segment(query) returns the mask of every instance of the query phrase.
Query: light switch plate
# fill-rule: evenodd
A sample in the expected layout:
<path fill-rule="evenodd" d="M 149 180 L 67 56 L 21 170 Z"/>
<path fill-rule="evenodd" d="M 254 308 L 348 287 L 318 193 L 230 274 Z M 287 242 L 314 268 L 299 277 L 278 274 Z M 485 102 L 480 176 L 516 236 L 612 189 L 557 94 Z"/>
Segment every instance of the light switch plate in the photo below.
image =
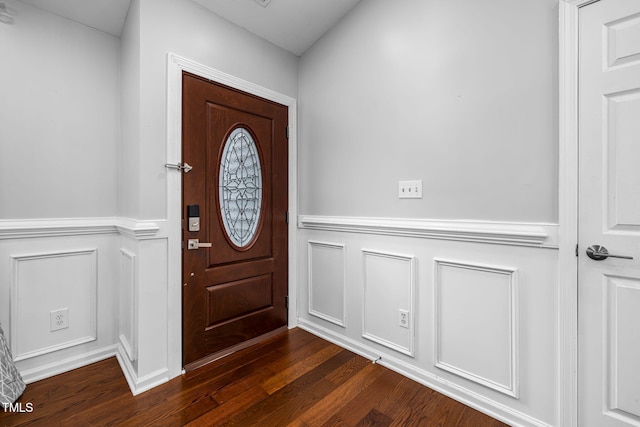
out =
<path fill-rule="evenodd" d="M 398 194 L 398 198 L 422 198 L 422 180 L 412 180 L 408 181 L 399 181 Z"/>

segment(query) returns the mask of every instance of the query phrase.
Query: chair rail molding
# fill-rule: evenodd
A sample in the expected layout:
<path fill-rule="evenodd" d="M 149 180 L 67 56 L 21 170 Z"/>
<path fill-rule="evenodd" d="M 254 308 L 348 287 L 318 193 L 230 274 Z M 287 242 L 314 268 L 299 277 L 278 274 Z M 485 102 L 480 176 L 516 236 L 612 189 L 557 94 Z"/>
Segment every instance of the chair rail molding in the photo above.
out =
<path fill-rule="evenodd" d="M 116 224 L 118 218 L 112 217 L 96 218 L 61 218 L 39 219 L 5 220 L 0 220 L 0 240 L 14 239 L 69 236 L 82 235 L 110 234 L 117 233 Z"/>
<path fill-rule="evenodd" d="M 164 237 L 163 229 L 166 222 L 166 220 L 139 220 L 127 218 L 118 218 L 115 224 L 116 229 L 119 233 L 139 240 L 153 238 L 160 238 Z"/>
<path fill-rule="evenodd" d="M 140 220 L 128 218 L 112 217 L 93 217 L 89 218 L 54 218 L 10 220 L 0 220 L 0 240 L 5 240 L 31 238 L 62 237 L 84 235 L 115 234 L 120 233 L 138 239 L 152 238 L 157 237 L 166 220 Z"/>
<path fill-rule="evenodd" d="M 410 237 L 462 241 L 519 246 L 525 246 L 558 249 L 558 225 L 545 223 L 525 223 L 482 221 L 415 219 L 325 216 L 302 215 L 298 219 L 298 226 L 303 229 L 344 232 L 387 235 Z"/>

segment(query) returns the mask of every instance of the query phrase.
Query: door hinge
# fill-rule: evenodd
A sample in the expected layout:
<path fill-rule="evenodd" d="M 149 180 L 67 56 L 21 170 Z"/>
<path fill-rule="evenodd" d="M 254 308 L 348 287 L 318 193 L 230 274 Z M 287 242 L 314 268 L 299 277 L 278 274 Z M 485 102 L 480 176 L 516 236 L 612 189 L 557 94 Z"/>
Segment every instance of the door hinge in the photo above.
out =
<path fill-rule="evenodd" d="M 575 250 L 575 254 L 577 258 L 579 255 L 579 247 L 577 243 L 576 245 Z"/>
<path fill-rule="evenodd" d="M 289 213 L 287 210 L 285 218 L 287 224 L 289 224 Z"/>
<path fill-rule="evenodd" d="M 286 296 L 285 299 L 285 306 L 287 310 L 289 307 L 289 296 Z"/>
<path fill-rule="evenodd" d="M 289 139 L 289 126 L 287 126 L 286 129 L 286 138 Z"/>

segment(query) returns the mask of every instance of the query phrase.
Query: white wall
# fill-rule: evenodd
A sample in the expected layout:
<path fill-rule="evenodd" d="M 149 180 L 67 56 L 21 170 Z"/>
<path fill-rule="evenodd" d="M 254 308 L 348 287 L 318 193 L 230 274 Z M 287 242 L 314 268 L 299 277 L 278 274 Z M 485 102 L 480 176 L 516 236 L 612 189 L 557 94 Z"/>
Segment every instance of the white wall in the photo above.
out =
<path fill-rule="evenodd" d="M 120 109 L 121 124 L 120 159 L 121 179 L 119 189 L 119 216 L 131 218 L 137 218 L 139 210 L 140 175 L 138 169 L 140 161 L 140 79 L 140 3 L 132 0 L 126 19 L 120 41 L 121 47 L 121 64 L 120 73 L 121 79 L 120 94 L 121 98 Z"/>
<path fill-rule="evenodd" d="M 299 68 L 299 223 L 298 309 L 300 326 L 349 348 L 514 426 L 558 426 L 563 412 L 559 403 L 558 267 L 557 0 L 399 0 L 368 0 L 360 2 L 338 25 L 301 57 Z M 423 180 L 423 199 L 397 199 L 398 180 Z M 408 314 L 408 327 L 399 325 L 400 310 Z"/>
<path fill-rule="evenodd" d="M 292 97 L 297 97 L 297 57 L 265 41 L 188 0 L 142 0 L 131 4 L 140 8 L 140 106 L 139 175 L 139 208 L 136 217 L 149 219 L 164 218 L 166 214 L 166 171 L 163 165 L 166 161 L 166 85 L 167 53 L 173 53 L 204 65 Z M 124 187 L 125 199 L 129 198 L 126 194 L 128 190 Z M 128 49 L 125 42 L 122 49 Z"/>
<path fill-rule="evenodd" d="M 301 59 L 299 77 L 297 58 L 186 0 L 133 0 L 121 42 L 122 62 L 120 67 L 117 39 L 13 1 L 8 4 L 18 12 L 13 26 L 0 25 L 0 36 L 10 41 L 7 55 L 20 65 L 0 68 L 0 80 L 17 82 L 0 101 L 0 183 L 0 218 L 16 218 L 0 225 L 0 322 L 25 335 L 38 331 L 47 347 L 33 350 L 33 341 L 18 342 L 16 349 L 29 356 L 18 363 L 31 380 L 117 353 L 132 389 L 138 393 L 180 372 L 180 359 L 179 267 L 171 238 L 180 225 L 167 216 L 167 134 L 167 56 L 169 52 L 300 100 L 300 195 L 299 276 L 290 278 L 298 285 L 300 323 L 306 328 L 371 357 L 381 356 L 384 364 L 515 425 L 557 425 L 557 225 L 557 163 L 555 129 L 555 0 L 465 2 L 365 0 Z M 96 331 L 73 327 L 49 340 L 47 313 L 63 304 L 81 315 L 80 325 L 95 322 Z M 397 179 L 424 179 L 426 196 L 420 201 L 396 199 Z M 48 294 L 65 296 L 50 307 L 30 302 L 19 295 Z M 409 329 L 400 327 L 394 320 L 400 309 L 409 312 Z M 71 152 L 85 174 L 79 179 L 67 166 Z M 121 89 L 122 143 L 118 144 L 118 94 Z M 52 219 L 62 217 L 105 217 L 66 222 Z M 56 272 L 85 271 L 58 281 Z M 385 216 L 393 219 L 366 221 L 352 216 Z M 23 164 L 47 173 L 42 180 Z M 94 288 L 97 311 L 88 310 Z M 434 222 L 430 218 L 477 220 Z M 124 175 L 118 187 L 118 158 Z M 51 218 L 41 223 L 24 220 L 35 217 Z M 76 68 L 57 63 L 61 56 Z M 43 62 L 37 70 L 22 65 Z M 95 98 L 105 101 L 93 110 Z"/>
<path fill-rule="evenodd" d="M 20 371 L 28 382 L 114 355 L 117 329 L 117 228 L 119 164 L 118 159 L 120 124 L 119 39 L 107 34 L 17 1 L 6 1 L 8 9 L 14 18 L 12 23 L 0 23 L 2 50 L 0 79 L 0 320 L 8 336 Z M 50 311 L 68 309 L 68 328 L 51 331 Z"/>
<path fill-rule="evenodd" d="M 300 64 L 300 210 L 303 214 L 518 221 L 525 222 L 558 222 L 557 91 L 557 0 L 498 0 L 476 1 L 404 0 L 398 1 L 364 0 L 331 31 L 302 56 Z M 397 200 L 397 180 L 423 179 L 423 200 Z"/>
<path fill-rule="evenodd" d="M 70 218 L 116 215 L 118 195 L 119 83 L 119 40 L 115 37 L 40 10 L 18 1 L 7 1 L 7 6 L 15 18 L 12 24 L 0 23 L 0 38 L 2 42 L 2 66 L 0 70 L 1 94 L 0 101 L 0 219 L 51 218 Z"/>

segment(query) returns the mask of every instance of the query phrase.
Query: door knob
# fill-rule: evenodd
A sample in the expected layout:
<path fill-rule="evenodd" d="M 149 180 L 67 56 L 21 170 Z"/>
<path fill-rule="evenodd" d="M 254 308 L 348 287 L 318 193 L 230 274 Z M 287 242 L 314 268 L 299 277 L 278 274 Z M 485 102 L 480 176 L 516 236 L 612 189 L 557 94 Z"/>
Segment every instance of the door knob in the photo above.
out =
<path fill-rule="evenodd" d="M 606 248 L 606 247 L 599 245 L 592 245 L 587 248 L 586 253 L 588 256 L 590 258 L 597 261 L 601 261 L 606 259 L 610 257 L 615 258 L 627 259 L 631 260 L 634 258 L 630 256 L 610 254 Z"/>
<path fill-rule="evenodd" d="M 188 247 L 187 245 L 188 250 L 193 250 L 201 248 L 211 248 L 213 243 L 209 243 L 199 242 L 199 239 L 188 239 Z"/>
<path fill-rule="evenodd" d="M 178 171 L 183 171 L 185 174 L 191 171 L 193 168 L 192 166 L 185 162 L 186 163 L 168 164 L 164 164 L 164 168 L 174 169 Z"/>

